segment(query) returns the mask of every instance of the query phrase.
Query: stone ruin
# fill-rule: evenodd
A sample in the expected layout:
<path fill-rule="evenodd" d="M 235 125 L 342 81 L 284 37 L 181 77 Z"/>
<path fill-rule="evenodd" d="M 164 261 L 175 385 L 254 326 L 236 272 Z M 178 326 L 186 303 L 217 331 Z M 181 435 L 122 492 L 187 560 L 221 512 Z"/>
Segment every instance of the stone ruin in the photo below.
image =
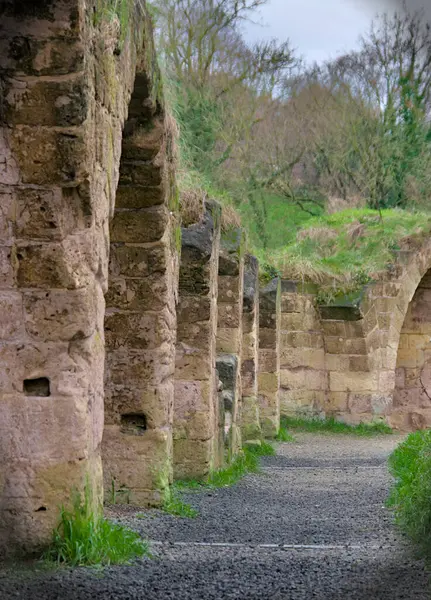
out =
<path fill-rule="evenodd" d="M 257 259 L 245 253 L 244 233 L 239 229 L 220 232 L 221 207 L 208 199 L 200 222 L 181 228 L 175 179 L 174 130 L 165 111 L 161 81 L 154 52 L 151 25 L 143 2 L 132 3 L 126 29 L 117 19 L 106 19 L 97 0 L 54 0 L 39 2 L 5 0 L 0 7 L 1 128 L 0 133 L 0 333 L 0 552 L 34 552 L 50 541 L 62 505 L 69 505 L 72 495 L 90 487 L 95 511 L 101 511 L 103 499 L 147 506 L 161 504 L 174 478 L 203 477 L 232 459 L 245 444 L 276 436 L 282 415 L 333 416 L 349 423 L 382 419 L 402 431 L 431 425 L 431 242 L 401 253 L 384 280 L 368 286 L 357 300 L 319 307 L 313 285 L 275 279 L 259 287 Z"/>

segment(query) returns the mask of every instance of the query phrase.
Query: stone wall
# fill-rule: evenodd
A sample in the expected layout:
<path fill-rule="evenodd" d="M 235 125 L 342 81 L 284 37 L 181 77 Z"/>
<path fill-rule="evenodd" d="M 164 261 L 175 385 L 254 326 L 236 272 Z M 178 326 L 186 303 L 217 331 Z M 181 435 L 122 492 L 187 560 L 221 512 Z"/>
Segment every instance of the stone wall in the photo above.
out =
<path fill-rule="evenodd" d="M 281 287 L 280 279 L 275 279 L 260 291 L 259 302 L 259 341 L 258 364 L 258 395 L 261 427 L 263 436 L 271 438 L 277 435 L 280 423 L 280 353 Z"/>
<path fill-rule="evenodd" d="M 325 360 L 324 338 L 320 316 L 315 303 L 315 290 L 313 286 L 289 281 L 282 281 L 281 306 L 280 363 L 280 406 L 281 414 L 286 415 L 318 416 L 325 413 L 328 388 L 328 377 Z"/>
<path fill-rule="evenodd" d="M 223 385 L 224 417 L 226 422 L 226 445 L 231 455 L 235 455 L 241 448 L 240 418 L 241 410 L 241 364 L 242 342 L 242 320 L 244 273 L 244 262 L 243 249 L 244 245 L 243 232 L 239 227 L 223 233 L 221 239 L 219 262 L 217 307 L 218 311 L 217 324 L 217 365 L 219 377 Z"/>
<path fill-rule="evenodd" d="M 207 202 L 203 220 L 199 223 L 182 229 L 182 244 L 179 286 L 179 301 L 177 313 L 178 324 L 175 375 L 174 442 L 174 474 L 175 478 L 203 477 L 219 464 L 218 439 L 218 384 L 216 368 L 217 296 L 220 235 L 220 208 L 216 203 Z"/>
<path fill-rule="evenodd" d="M 241 431 L 243 441 L 255 441 L 261 439 L 261 431 L 259 410 L 257 372 L 258 368 L 259 334 L 259 264 L 255 257 L 248 254 L 245 256 L 243 293 L 242 330 L 241 380 L 242 384 Z"/>

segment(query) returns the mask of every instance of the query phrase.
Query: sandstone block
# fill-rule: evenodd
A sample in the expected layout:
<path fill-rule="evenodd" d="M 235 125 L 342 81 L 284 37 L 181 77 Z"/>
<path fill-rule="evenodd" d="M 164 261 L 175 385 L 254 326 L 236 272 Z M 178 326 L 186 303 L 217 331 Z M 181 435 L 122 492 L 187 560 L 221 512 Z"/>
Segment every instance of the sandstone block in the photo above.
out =
<path fill-rule="evenodd" d="M 212 467 L 213 457 L 213 448 L 214 444 L 213 440 L 199 441 L 201 440 L 176 440 L 174 444 L 174 476 L 176 479 L 201 478 L 208 474 Z"/>
<path fill-rule="evenodd" d="M 264 373 L 260 372 L 258 375 L 258 386 L 259 394 L 273 394 L 275 395 L 278 391 L 280 383 L 279 380 L 279 374 L 275 373 Z"/>
<path fill-rule="evenodd" d="M 14 156 L 19 166 L 23 183 L 42 185 L 52 184 L 61 185 L 76 185 L 85 179 L 86 173 L 85 161 L 87 156 L 83 130 L 74 127 L 73 132 L 68 133 L 51 129 L 39 128 L 27 126 L 22 126 L 11 131 L 10 138 L 10 145 Z M 42 163 L 44 168 L 39 168 Z"/>
<path fill-rule="evenodd" d="M 171 344 L 167 345 L 159 349 L 141 350 L 130 350 L 126 349 L 112 350 L 107 354 L 107 370 L 109 378 L 109 385 L 125 385 L 139 389 L 149 389 L 159 385 L 173 376 L 174 367 Z"/>
<path fill-rule="evenodd" d="M 342 321 L 334 321 L 322 320 L 322 327 L 323 333 L 327 336 L 335 337 L 339 337 L 346 338 L 346 322 Z"/>
<path fill-rule="evenodd" d="M 239 328 L 227 327 L 218 327 L 217 330 L 217 345 L 216 343 L 217 352 L 235 354 L 240 354 L 241 342 L 241 333 Z"/>
<path fill-rule="evenodd" d="M 342 372 L 350 370 L 350 355 L 335 354 L 331 354 L 327 353 L 325 355 L 325 363 L 327 371 L 340 371 Z"/>
<path fill-rule="evenodd" d="M 280 370 L 280 383 L 281 387 L 291 389 L 325 390 L 327 386 L 327 376 L 325 372 L 308 368 L 298 367 L 299 368 L 285 369 Z"/>
<path fill-rule="evenodd" d="M 20 293 L 10 291 L 8 292 L 0 292 L 0 340 L 11 340 L 18 339 L 23 336 L 24 330 L 23 307 L 22 296 Z"/>
<path fill-rule="evenodd" d="M 119 209 L 115 211 L 114 219 L 111 225 L 111 241 L 114 243 L 122 242 L 131 243 L 139 243 L 154 242 L 160 240 L 164 234 L 169 222 L 169 213 L 165 207 L 152 207 L 152 208 L 137 210 Z"/>
<path fill-rule="evenodd" d="M 58 341 L 89 337 L 95 330 L 98 323 L 98 316 L 104 313 L 104 301 L 96 286 L 93 285 L 82 289 L 65 291 L 61 290 L 52 290 L 48 292 L 24 292 L 24 311 L 26 332 L 35 339 Z"/>
<path fill-rule="evenodd" d="M 5 92 L 5 116 L 8 123 L 15 125 L 22 125 L 56 127 L 66 127 L 82 125 L 86 119 L 89 107 L 88 89 L 86 83 L 84 74 L 80 73 L 66 79 L 46 80 L 31 79 L 15 81 L 8 80 Z"/>
<path fill-rule="evenodd" d="M 349 372 L 345 373 L 335 372 L 329 372 L 329 387 L 330 391 L 347 391 L 349 392 L 378 391 L 378 377 L 377 373 L 363 372 Z"/>
<path fill-rule="evenodd" d="M 238 329 L 240 325 L 241 321 L 241 309 L 239 304 L 233 304 L 223 303 L 218 302 L 218 315 L 217 322 L 218 328 L 222 328 Z"/>
<path fill-rule="evenodd" d="M 162 160 L 160 164 L 151 163 L 143 161 L 124 161 L 122 163 L 119 182 L 120 186 L 126 185 L 147 186 L 153 188 L 160 185 L 163 181 L 164 177 L 164 164 Z"/>
<path fill-rule="evenodd" d="M 259 348 L 266 349 L 276 349 L 278 340 L 277 332 L 276 328 L 269 329 L 264 327 L 260 323 L 259 334 Z"/>

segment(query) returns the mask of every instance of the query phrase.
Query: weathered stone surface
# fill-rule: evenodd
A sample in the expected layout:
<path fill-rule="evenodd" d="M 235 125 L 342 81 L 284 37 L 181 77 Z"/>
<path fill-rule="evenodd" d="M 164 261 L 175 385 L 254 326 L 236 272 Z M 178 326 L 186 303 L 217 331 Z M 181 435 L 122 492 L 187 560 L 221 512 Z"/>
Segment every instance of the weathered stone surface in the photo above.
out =
<path fill-rule="evenodd" d="M 221 246 L 219 260 L 217 309 L 218 307 L 217 326 L 217 350 L 220 362 L 219 376 L 224 386 L 224 395 L 232 406 L 228 411 L 225 405 L 225 422 L 226 440 L 230 456 L 234 456 L 241 447 L 239 418 L 240 420 L 242 395 L 241 386 L 241 370 L 240 366 L 242 350 L 242 343 L 244 267 L 243 247 L 244 243 L 244 233 L 239 227 L 223 233 L 221 239 Z M 236 364 L 232 374 L 232 378 L 227 375 L 228 365 Z"/>
<path fill-rule="evenodd" d="M 217 286 L 218 261 L 220 237 L 219 205 L 207 202 L 205 212 L 201 222 L 182 229 L 182 246 L 179 282 L 179 302 L 177 312 L 178 326 L 176 352 L 175 376 L 174 425 L 174 478 L 195 477 L 203 477 L 214 467 L 219 466 L 224 453 L 218 451 L 223 438 L 219 422 L 221 413 L 218 395 L 218 379 L 216 369 Z"/>
<path fill-rule="evenodd" d="M 89 19 L 81 0 L 54 0 L 48 3 L 4 2 L 0 9 L 0 73 L 3 84 L 3 126 L 0 130 L 0 244 L 0 284 L 3 313 L 9 317 L 0 323 L 2 362 L 1 366 L 0 403 L 1 408 L 0 467 L 0 553 L 5 549 L 33 550 L 49 541 L 58 519 L 58 506 L 68 505 L 73 489 L 82 491 L 88 481 L 94 494 L 94 511 L 101 510 L 102 482 L 100 450 L 103 430 L 104 308 L 103 292 L 106 288 L 108 256 L 108 218 L 112 210 L 118 176 L 122 126 L 126 115 L 139 51 L 149 57 L 151 45 L 147 39 L 143 53 L 141 34 L 145 17 L 142 6 L 137 4 L 129 13 L 129 31 L 120 54 L 115 54 L 120 29 Z M 162 344 L 173 346 L 174 328 L 173 284 L 169 326 L 173 332 Z M 174 351 L 152 352 L 153 359 L 174 360 Z M 170 259 L 168 272 L 172 278 L 175 260 Z M 161 421 L 161 416 L 155 412 L 148 420 Z M 169 248 L 176 246 L 166 239 Z"/>
<path fill-rule="evenodd" d="M 262 433 L 268 437 L 273 437 L 278 433 L 280 414 L 280 357 L 281 323 L 281 287 L 280 280 L 275 279 L 259 292 L 259 319 L 260 323 L 259 334 L 258 377 L 258 395 Z"/>

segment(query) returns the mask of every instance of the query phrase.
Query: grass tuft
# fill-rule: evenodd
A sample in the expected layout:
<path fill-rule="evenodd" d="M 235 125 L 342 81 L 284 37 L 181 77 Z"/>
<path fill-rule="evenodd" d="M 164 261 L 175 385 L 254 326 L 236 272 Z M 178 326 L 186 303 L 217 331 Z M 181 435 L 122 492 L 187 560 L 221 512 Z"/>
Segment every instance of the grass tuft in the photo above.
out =
<path fill-rule="evenodd" d="M 54 531 L 52 544 L 45 554 L 44 558 L 55 563 L 73 566 L 86 566 L 120 564 L 128 563 L 132 559 L 149 553 L 148 543 L 141 539 L 137 533 L 129 529 L 109 521 L 101 516 L 95 515 L 92 509 L 91 494 L 87 485 L 83 501 L 77 493 L 74 498 L 72 509 L 68 510 L 62 507 L 60 515 L 60 523 Z"/>
<path fill-rule="evenodd" d="M 163 511 L 171 515 L 186 518 L 196 518 L 199 514 L 197 510 L 193 508 L 190 504 L 184 502 L 178 493 L 179 486 L 176 486 L 171 489 L 169 494 L 166 498 L 164 502 L 162 507 Z"/>
<path fill-rule="evenodd" d="M 386 423 L 379 421 L 371 423 L 361 423 L 357 425 L 351 425 L 337 421 L 332 417 L 326 419 L 314 418 L 292 417 L 282 417 L 281 422 L 281 428 L 286 430 L 293 429 L 298 431 L 313 432 L 325 432 L 332 433 L 351 434 L 361 436 L 369 436 L 381 434 L 392 434 L 392 429 Z"/>
<path fill-rule="evenodd" d="M 281 442 L 295 442 L 295 439 L 293 435 L 288 431 L 284 425 L 281 425 L 278 433 L 275 439 L 276 441 Z"/>
<path fill-rule="evenodd" d="M 248 473 L 255 473 L 259 472 L 259 451 L 257 450 L 258 446 L 247 448 L 245 448 L 242 453 L 238 454 L 227 467 L 214 471 L 207 477 L 204 483 L 205 487 L 216 488 L 230 486 L 236 483 Z"/>
<path fill-rule="evenodd" d="M 431 564 L 431 430 L 413 432 L 394 450 L 389 459 L 389 469 L 395 480 L 387 504 L 393 509 L 397 525 L 419 548 Z"/>
<path fill-rule="evenodd" d="M 272 444 L 263 440 L 260 445 L 251 445 L 244 447 L 241 453 L 236 456 L 228 466 L 211 472 L 205 479 L 201 480 L 189 479 L 176 482 L 175 487 L 180 490 L 189 489 L 206 489 L 226 487 L 233 485 L 249 473 L 259 473 L 259 458 L 265 456 L 271 456 L 275 455 L 275 450 Z"/>

